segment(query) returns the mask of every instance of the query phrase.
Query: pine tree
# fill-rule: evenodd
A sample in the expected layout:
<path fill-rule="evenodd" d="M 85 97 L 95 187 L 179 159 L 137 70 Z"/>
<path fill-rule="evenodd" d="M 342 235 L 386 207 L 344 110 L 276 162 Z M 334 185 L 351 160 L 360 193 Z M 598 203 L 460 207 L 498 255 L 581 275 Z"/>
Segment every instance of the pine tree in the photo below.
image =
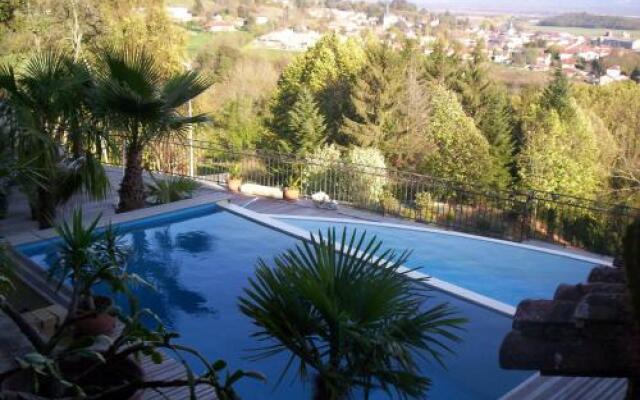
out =
<path fill-rule="evenodd" d="M 325 138 L 326 127 L 324 119 L 320 113 L 312 94 L 309 90 L 304 90 L 300 92 L 298 99 L 294 104 L 288 114 L 289 120 L 289 128 L 293 135 L 292 142 L 295 152 L 301 154 L 306 154 L 314 150 L 322 144 Z"/>
<path fill-rule="evenodd" d="M 489 143 L 490 147 L 490 151 L 493 161 L 493 171 L 494 179 L 493 184 L 499 188 L 504 189 L 508 187 L 512 181 L 514 148 L 513 131 L 514 129 L 513 112 L 508 95 L 505 91 L 493 86 L 483 94 L 482 106 L 476 114 L 476 122 L 478 127 Z"/>
<path fill-rule="evenodd" d="M 556 68 L 554 72 L 554 78 L 550 84 L 545 89 L 542 96 L 542 106 L 548 110 L 555 110 L 559 113 L 561 117 L 568 117 L 567 113 L 570 113 L 572 109 L 570 105 L 571 96 L 570 93 L 570 87 L 568 79 L 564 73 L 563 73 L 561 68 Z"/>
<path fill-rule="evenodd" d="M 384 144 L 393 134 L 396 127 L 394 118 L 397 105 L 397 98 L 401 89 L 402 77 L 402 71 L 398 54 L 386 44 L 372 44 L 366 50 L 366 62 L 352 90 L 351 99 L 354 115 L 350 118 L 345 118 L 342 131 L 359 146 L 383 148 Z"/>
<path fill-rule="evenodd" d="M 472 52 L 470 60 L 464 69 L 460 79 L 452 89 L 458 91 L 460 95 L 462 104 L 467 114 L 475 118 L 476 114 L 482 109 L 485 92 L 492 89 L 492 84 L 488 77 L 486 62 L 488 61 L 484 53 L 484 41 L 479 41 Z"/>
<path fill-rule="evenodd" d="M 466 115 L 455 93 L 438 84 L 431 84 L 429 88 L 430 94 L 430 118 L 426 135 L 433 148 L 426 155 L 420 171 L 429 174 L 460 182 L 476 185 L 490 184 L 493 180 L 492 163 L 489 144 L 483 135 L 476 127 L 473 119 Z"/>
<path fill-rule="evenodd" d="M 401 169 L 414 170 L 421 164 L 423 156 L 430 150 L 426 133 L 429 123 L 430 101 L 426 83 L 421 75 L 419 54 L 410 51 L 405 56 L 406 68 L 402 90 L 398 98 L 397 121 L 398 134 L 388 140 L 385 148 L 387 155 L 394 167 Z"/>
<path fill-rule="evenodd" d="M 450 53 L 445 43 L 441 41 L 437 41 L 434 46 L 430 55 L 426 58 L 424 71 L 426 80 L 435 81 L 445 86 L 450 89 L 457 90 L 457 84 L 459 80 L 461 72 L 461 61 L 456 52 Z"/>
<path fill-rule="evenodd" d="M 361 46 L 352 40 L 342 41 L 335 35 L 327 35 L 322 38 L 312 47 L 299 56 L 285 68 L 278 82 L 277 89 L 271 107 L 272 119 L 270 123 L 271 128 L 282 140 L 289 141 L 293 135 L 289 128 L 288 119 L 288 112 L 299 97 L 299 93 L 306 88 L 312 93 L 323 116 L 327 127 L 327 142 L 332 143 L 346 144 L 347 141 L 340 132 L 344 116 L 350 113 L 350 90 L 362 66 L 363 56 Z"/>

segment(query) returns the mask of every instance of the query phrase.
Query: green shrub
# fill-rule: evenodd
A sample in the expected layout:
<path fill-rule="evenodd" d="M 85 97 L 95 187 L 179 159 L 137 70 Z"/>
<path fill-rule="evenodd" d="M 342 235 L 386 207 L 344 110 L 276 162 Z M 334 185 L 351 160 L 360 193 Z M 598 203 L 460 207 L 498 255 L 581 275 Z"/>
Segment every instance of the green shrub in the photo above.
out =
<path fill-rule="evenodd" d="M 162 179 L 158 179 L 152 175 L 151 178 L 153 182 L 147 185 L 147 201 L 153 204 L 164 204 L 188 198 L 190 198 L 200 185 L 195 181 L 188 178 L 177 176 L 170 176 Z"/>
<path fill-rule="evenodd" d="M 417 216 L 418 220 L 428 221 L 432 221 L 434 217 L 433 200 L 431 194 L 428 192 L 419 192 L 416 196 L 415 200 L 415 204 Z"/>
<path fill-rule="evenodd" d="M 358 205 L 367 206 L 371 204 L 376 204 L 380 201 L 387 183 L 386 166 L 383 154 L 378 149 L 370 148 L 353 147 L 347 154 L 346 158 L 347 162 L 351 164 L 344 172 L 345 185 L 348 185 L 351 195 L 349 196 L 351 201 Z"/>
<path fill-rule="evenodd" d="M 396 199 L 392 193 L 386 190 L 382 195 L 380 199 L 380 205 L 384 214 L 391 214 L 398 215 L 401 211 L 401 204 L 398 199 Z"/>
<path fill-rule="evenodd" d="M 312 193 L 323 191 L 340 200 L 343 200 L 337 193 L 341 193 L 340 168 L 341 151 L 334 145 L 328 145 L 320 147 L 305 157 L 306 165 L 303 171 L 302 180 Z"/>

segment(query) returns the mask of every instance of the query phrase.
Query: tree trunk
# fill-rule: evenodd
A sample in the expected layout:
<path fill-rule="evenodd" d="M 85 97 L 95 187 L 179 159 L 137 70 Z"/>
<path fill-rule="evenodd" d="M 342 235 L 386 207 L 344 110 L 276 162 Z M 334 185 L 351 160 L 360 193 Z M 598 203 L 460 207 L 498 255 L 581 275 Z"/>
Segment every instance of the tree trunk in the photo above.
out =
<path fill-rule="evenodd" d="M 346 393 L 336 393 L 336 388 L 331 387 L 331 385 L 318 373 L 315 378 L 313 390 L 313 400 L 343 400 L 347 398 Z"/>
<path fill-rule="evenodd" d="M 325 400 L 330 399 L 330 395 L 329 390 L 325 381 L 322 377 L 318 374 L 315 379 L 314 385 L 313 400 Z"/>
<path fill-rule="evenodd" d="M 50 192 L 50 188 L 37 188 L 37 206 L 36 215 L 39 227 L 39 229 L 43 229 L 50 228 L 54 221 L 56 213 L 56 205 L 54 196 Z"/>
<path fill-rule="evenodd" d="M 142 163 L 142 150 L 136 146 L 131 145 L 127 150 L 126 159 L 126 165 L 123 179 L 119 191 L 119 201 L 118 212 L 124 212 L 145 207 L 145 199 Z"/>

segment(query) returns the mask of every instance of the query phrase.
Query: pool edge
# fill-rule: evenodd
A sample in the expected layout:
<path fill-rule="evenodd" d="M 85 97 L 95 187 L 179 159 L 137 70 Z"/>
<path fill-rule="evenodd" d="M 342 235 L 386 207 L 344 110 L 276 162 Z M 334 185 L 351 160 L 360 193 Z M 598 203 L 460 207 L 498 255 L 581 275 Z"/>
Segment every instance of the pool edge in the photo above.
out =
<path fill-rule="evenodd" d="M 419 279 L 429 278 L 427 284 L 431 287 L 461 299 L 472 303 L 511 318 L 515 315 L 516 308 L 510 305 L 439 279 L 417 271 L 414 269 L 403 266 L 402 271 L 406 272 L 410 276 Z M 227 201 L 220 201 L 215 204 L 229 212 L 264 226 L 296 238 L 308 241 L 311 241 L 311 232 L 294 226 L 278 220 L 268 215 L 255 212 L 231 203 Z"/>
<path fill-rule="evenodd" d="M 461 232 L 452 231 L 424 226 L 417 226 L 383 222 L 363 220 L 350 218 L 340 218 L 309 216 L 302 216 L 287 214 L 262 214 L 275 219 L 281 219 L 304 220 L 324 222 L 328 222 L 349 223 L 382 227 L 440 234 L 451 236 L 461 237 L 469 239 L 489 242 L 507 246 L 516 247 L 528 250 L 540 252 L 586 262 L 598 265 L 613 266 L 612 260 L 608 258 L 601 258 L 591 257 L 560 250 L 553 249 L 522 243 Z"/>

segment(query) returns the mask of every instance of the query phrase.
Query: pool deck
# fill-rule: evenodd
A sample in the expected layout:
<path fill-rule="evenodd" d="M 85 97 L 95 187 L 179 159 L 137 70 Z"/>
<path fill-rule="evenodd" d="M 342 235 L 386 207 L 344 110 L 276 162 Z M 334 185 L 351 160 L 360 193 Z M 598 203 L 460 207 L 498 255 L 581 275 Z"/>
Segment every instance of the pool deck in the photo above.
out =
<path fill-rule="evenodd" d="M 78 195 L 69 203 L 59 209 L 59 219 L 69 216 L 74 208 L 82 204 L 85 220 L 93 219 L 98 215 L 102 215 L 101 225 L 120 223 L 205 204 L 210 204 L 225 200 L 254 212 L 271 216 L 294 216 L 302 217 L 348 219 L 424 228 L 447 232 L 440 228 L 402 219 L 384 216 L 376 213 L 341 206 L 336 210 L 318 209 L 310 200 L 301 200 L 294 202 L 264 198 L 228 192 L 222 187 L 204 182 L 202 187 L 192 199 L 156 206 L 121 214 L 115 214 L 115 205 L 118 199 L 116 190 L 123 171 L 119 168 L 108 168 L 107 172 L 113 187 L 106 200 L 94 201 Z M 626 383 L 625 379 L 596 378 L 543 377 L 536 374 L 504 396 L 502 400 L 583 399 L 607 399 L 616 400 L 625 398 Z M 29 209 L 25 197 L 15 192 L 10 199 L 9 217 L 0 221 L 0 237 L 15 245 L 56 237 L 54 229 L 38 230 L 36 225 L 29 217 Z M 179 368 L 184 373 L 181 365 L 175 360 L 168 359 L 160 365 L 144 365 L 149 377 L 168 379 L 178 376 Z M 611 258 L 578 250 L 531 241 L 523 244 L 568 253 L 600 261 L 604 264 L 611 264 Z M 164 395 L 153 392 L 145 392 L 144 399 L 166 398 L 178 399 L 189 399 L 189 392 L 172 389 Z M 215 399 L 214 395 L 203 393 L 206 399 Z"/>

